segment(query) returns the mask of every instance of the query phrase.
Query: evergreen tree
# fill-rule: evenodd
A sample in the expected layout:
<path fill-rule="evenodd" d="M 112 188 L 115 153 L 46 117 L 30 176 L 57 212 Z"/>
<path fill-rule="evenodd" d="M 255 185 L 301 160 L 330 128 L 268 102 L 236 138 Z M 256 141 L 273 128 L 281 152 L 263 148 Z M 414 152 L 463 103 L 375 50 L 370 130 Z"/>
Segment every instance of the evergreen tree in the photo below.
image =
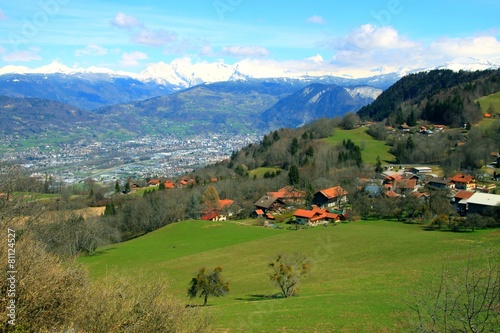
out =
<path fill-rule="evenodd" d="M 410 126 L 416 126 L 417 124 L 417 120 L 413 109 L 412 109 L 406 121 L 407 125 Z"/>
<path fill-rule="evenodd" d="M 288 176 L 288 181 L 289 185 L 294 186 L 298 184 L 300 180 L 300 176 L 298 168 L 296 165 L 291 165 Z"/>
<path fill-rule="evenodd" d="M 377 173 L 381 173 L 383 170 L 381 161 L 379 156 L 377 156 L 376 161 L 376 166 L 375 170 Z"/>
<path fill-rule="evenodd" d="M 115 185 L 115 193 L 121 193 L 121 189 L 120 184 L 118 180 L 116 180 Z"/>
<path fill-rule="evenodd" d="M 296 155 L 299 149 L 299 144 L 297 138 L 293 138 L 290 148 L 290 151 L 293 156 Z"/>

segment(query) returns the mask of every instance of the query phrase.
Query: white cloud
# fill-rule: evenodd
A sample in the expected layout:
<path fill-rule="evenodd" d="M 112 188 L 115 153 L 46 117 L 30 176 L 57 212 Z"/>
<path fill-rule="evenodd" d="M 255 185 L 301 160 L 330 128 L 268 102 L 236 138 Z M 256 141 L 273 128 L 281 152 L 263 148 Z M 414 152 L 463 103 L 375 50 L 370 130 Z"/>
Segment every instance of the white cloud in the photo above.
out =
<path fill-rule="evenodd" d="M 317 15 L 313 15 L 315 16 L 310 17 L 305 21 L 308 23 L 319 24 L 321 25 L 326 23 L 325 19 L 321 16 Z"/>
<path fill-rule="evenodd" d="M 111 19 L 111 24 L 119 28 L 128 30 L 132 30 L 135 28 L 143 26 L 143 23 L 136 19 L 135 17 L 119 12 L 119 14 L 118 12 L 112 21 Z"/>
<path fill-rule="evenodd" d="M 163 29 L 152 30 L 146 29 L 141 29 L 132 36 L 132 42 L 145 45 L 154 46 L 163 46 L 170 42 L 177 41 L 177 34 L 174 32 L 169 32 Z"/>
<path fill-rule="evenodd" d="M 77 57 L 88 56 L 102 56 L 107 54 L 108 50 L 107 49 L 95 44 L 88 44 L 86 48 L 77 50 L 76 49 L 75 54 Z"/>
<path fill-rule="evenodd" d="M 383 27 L 379 27 L 369 24 L 365 24 L 354 30 L 345 38 L 341 42 L 341 46 L 344 48 L 371 49 L 402 49 L 415 47 L 417 44 L 407 39 L 400 36 L 397 30 L 389 26 Z"/>
<path fill-rule="evenodd" d="M 132 67 L 139 66 L 140 64 L 139 60 L 145 60 L 150 58 L 145 53 L 138 51 L 133 51 L 135 52 L 128 53 L 124 53 L 120 62 L 120 66 L 127 67 Z"/>
<path fill-rule="evenodd" d="M 201 47 L 198 53 L 199 56 L 213 56 L 214 54 L 214 52 L 212 46 L 207 44 Z"/>
<path fill-rule="evenodd" d="M 315 63 L 319 64 L 323 63 L 324 59 L 321 55 L 318 54 L 318 55 L 311 57 L 310 57 L 305 60 L 309 60 Z"/>
<path fill-rule="evenodd" d="M 257 46 L 228 46 L 221 49 L 222 53 L 226 55 L 234 57 L 247 58 L 254 58 L 265 57 L 269 55 L 269 51 L 263 47 Z"/>
<path fill-rule="evenodd" d="M 3 55 L 2 60 L 6 61 L 7 62 L 28 62 L 36 60 L 41 60 L 41 58 L 39 55 L 32 51 L 14 51 L 16 52 L 11 52 Z"/>
<path fill-rule="evenodd" d="M 431 51 L 445 56 L 454 57 L 500 57 L 500 42 L 495 36 L 478 36 L 480 37 L 456 38 L 442 38 L 432 43 L 430 46 Z"/>

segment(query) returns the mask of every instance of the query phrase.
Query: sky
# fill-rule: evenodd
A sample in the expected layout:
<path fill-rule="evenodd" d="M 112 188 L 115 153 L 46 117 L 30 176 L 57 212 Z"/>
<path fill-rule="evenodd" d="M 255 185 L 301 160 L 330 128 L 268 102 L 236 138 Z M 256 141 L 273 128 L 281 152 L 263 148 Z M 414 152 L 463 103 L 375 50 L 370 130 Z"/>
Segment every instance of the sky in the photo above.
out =
<path fill-rule="evenodd" d="M 0 68 L 11 65 L 35 68 L 54 63 L 74 68 L 102 67 L 112 70 L 139 73 L 156 63 L 179 64 L 220 63 L 258 69 L 263 73 L 286 71 L 306 73 L 311 75 L 328 73 L 350 75 L 387 72 L 404 68 L 422 68 L 441 65 L 447 62 L 470 57 L 500 62 L 500 0 L 310 0 L 265 0 L 164 0 L 160 1 L 60 0 L 32 0 L 12 1 L 0 0 Z"/>

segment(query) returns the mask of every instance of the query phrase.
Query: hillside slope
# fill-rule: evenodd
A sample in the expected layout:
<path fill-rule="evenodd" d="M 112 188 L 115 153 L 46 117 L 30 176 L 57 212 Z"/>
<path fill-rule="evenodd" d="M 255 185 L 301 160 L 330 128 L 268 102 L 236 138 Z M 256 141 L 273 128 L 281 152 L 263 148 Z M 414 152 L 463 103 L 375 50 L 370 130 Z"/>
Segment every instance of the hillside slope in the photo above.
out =
<path fill-rule="evenodd" d="M 380 95 L 376 101 L 360 109 L 358 115 L 363 119 L 368 119 L 379 121 L 389 118 L 391 124 L 396 125 L 403 123 L 413 110 L 417 118 L 453 126 L 459 126 L 463 123 L 475 123 L 482 118 L 482 113 L 475 101 L 479 98 L 500 91 L 500 70 L 492 70 L 469 72 L 464 71 L 456 72 L 449 70 L 432 70 L 434 71 L 412 74 L 404 77 Z"/>
<path fill-rule="evenodd" d="M 320 118 L 331 118 L 344 115 L 345 113 L 358 111 L 361 107 L 373 101 L 383 90 L 370 87 L 359 87 L 348 89 L 332 84 L 328 85 L 322 84 L 312 84 L 304 88 L 281 100 L 272 107 L 263 112 L 262 118 L 271 128 L 288 127 L 297 127 L 303 125 Z"/>
<path fill-rule="evenodd" d="M 23 137 L 29 136 L 33 134 L 56 132 L 70 132 L 74 126 L 87 127 L 96 125 L 97 116 L 89 112 L 83 111 L 71 105 L 55 101 L 33 98 L 16 98 L 0 96 L 0 132 L 4 135 L 17 135 Z"/>

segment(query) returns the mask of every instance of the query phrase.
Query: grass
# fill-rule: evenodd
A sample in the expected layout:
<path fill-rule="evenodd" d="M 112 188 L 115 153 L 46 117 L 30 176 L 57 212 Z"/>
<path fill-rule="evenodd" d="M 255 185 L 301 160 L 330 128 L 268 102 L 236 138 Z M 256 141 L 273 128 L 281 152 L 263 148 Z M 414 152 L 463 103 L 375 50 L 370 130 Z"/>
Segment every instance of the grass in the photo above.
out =
<path fill-rule="evenodd" d="M 96 257 L 82 257 L 80 261 L 87 265 L 95 278 L 104 277 L 107 271 L 113 270 L 121 274 L 135 275 L 144 272 L 144 276 L 163 276 L 172 293 L 187 303 L 200 305 L 202 300 L 188 300 L 186 293 L 189 281 L 200 267 L 222 265 L 224 276 L 231 286 L 231 292 L 225 298 L 209 298 L 209 306 L 204 310 L 214 314 L 216 332 L 399 332 L 397 317 L 405 310 L 404 299 L 414 281 L 428 276 L 439 269 L 444 258 L 451 262 L 460 262 L 466 258 L 470 248 L 498 246 L 499 230 L 477 231 L 473 233 L 460 233 L 424 231 L 420 226 L 387 221 L 364 221 L 327 227 L 320 227 L 297 231 L 279 230 L 247 226 L 234 222 L 213 222 L 188 221 L 173 224 L 142 237 L 106 248 Z M 269 281 L 267 263 L 279 253 L 292 253 L 297 251 L 310 256 L 315 266 L 309 277 L 303 279 L 300 295 L 291 299 L 274 299 L 267 297 L 279 291 Z"/>
<path fill-rule="evenodd" d="M 395 159 L 394 155 L 389 153 L 390 147 L 386 145 L 385 141 L 380 141 L 375 139 L 366 133 L 366 128 L 362 127 L 351 130 L 335 129 L 334 135 L 326 139 L 326 140 L 332 144 L 338 145 L 342 144 L 343 140 L 347 140 L 349 139 L 362 148 L 362 155 L 364 163 L 375 164 L 377 156 L 380 156 L 381 161 L 391 162 Z"/>
<path fill-rule="evenodd" d="M 254 177 L 259 178 L 264 178 L 265 173 L 268 172 L 271 174 L 274 173 L 281 171 L 281 169 L 280 168 L 266 167 L 262 167 L 250 171 L 249 173 L 249 177 L 252 178 Z"/>
<path fill-rule="evenodd" d="M 488 109 L 492 104 L 496 112 L 496 114 L 500 114 L 500 92 L 497 92 L 497 93 L 480 98 L 478 101 L 480 104 L 483 114 L 488 113 Z"/>

